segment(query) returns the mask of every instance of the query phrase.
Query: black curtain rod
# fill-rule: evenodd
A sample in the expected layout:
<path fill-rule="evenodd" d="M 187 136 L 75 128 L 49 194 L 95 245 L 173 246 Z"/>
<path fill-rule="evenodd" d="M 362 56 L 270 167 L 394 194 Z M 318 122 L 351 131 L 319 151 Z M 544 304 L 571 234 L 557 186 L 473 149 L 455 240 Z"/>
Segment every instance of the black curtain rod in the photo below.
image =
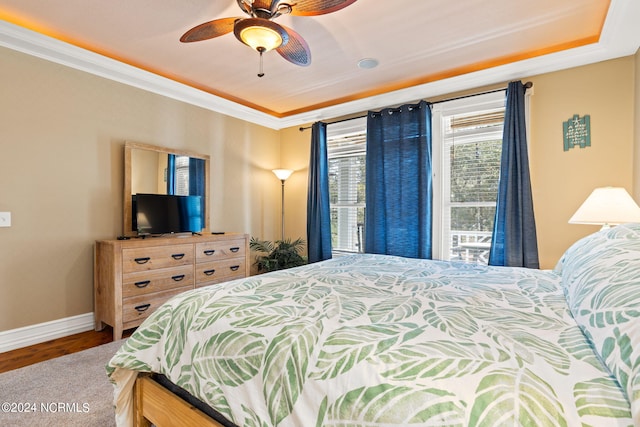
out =
<path fill-rule="evenodd" d="M 429 103 L 432 105 L 444 102 L 452 101 L 482 95 L 494 93 L 507 90 L 507 87 L 478 93 L 464 95 L 460 96 L 436 101 Z M 368 115 L 364 115 L 347 118 L 328 123 L 326 124 L 334 124 L 352 120 L 366 117 Z M 525 91 L 533 86 L 533 82 L 526 82 L 524 85 Z M 300 127 L 299 131 L 303 131 L 311 128 L 313 126 L 309 126 L 305 127 Z"/>

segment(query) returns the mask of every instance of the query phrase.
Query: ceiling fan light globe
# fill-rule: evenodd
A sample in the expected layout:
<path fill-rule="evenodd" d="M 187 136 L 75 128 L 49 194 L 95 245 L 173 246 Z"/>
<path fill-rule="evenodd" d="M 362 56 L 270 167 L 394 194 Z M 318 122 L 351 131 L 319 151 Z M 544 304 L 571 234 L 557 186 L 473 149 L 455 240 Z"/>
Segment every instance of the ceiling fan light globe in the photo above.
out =
<path fill-rule="evenodd" d="M 242 20 L 236 22 L 234 29 L 234 33 L 237 39 L 257 51 L 266 52 L 280 47 L 288 42 L 288 36 L 283 27 L 271 21 L 259 18 L 250 18 Z"/>
<path fill-rule="evenodd" d="M 265 51 L 269 51 L 278 47 L 282 44 L 282 37 L 275 31 L 265 27 L 254 26 L 243 29 L 240 33 L 241 41 L 257 51 L 261 48 Z"/>

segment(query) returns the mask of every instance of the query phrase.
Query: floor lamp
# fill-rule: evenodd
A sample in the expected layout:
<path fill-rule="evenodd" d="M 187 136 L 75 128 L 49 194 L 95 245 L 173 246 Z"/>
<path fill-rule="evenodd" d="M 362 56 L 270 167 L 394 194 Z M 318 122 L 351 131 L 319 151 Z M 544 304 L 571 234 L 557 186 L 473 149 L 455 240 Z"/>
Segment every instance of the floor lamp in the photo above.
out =
<path fill-rule="evenodd" d="M 285 181 L 290 177 L 294 170 L 282 169 L 275 169 L 271 171 L 277 176 L 277 177 L 281 182 L 282 187 L 281 188 L 281 241 L 284 241 L 285 235 L 285 222 L 284 199 L 284 195 Z"/>

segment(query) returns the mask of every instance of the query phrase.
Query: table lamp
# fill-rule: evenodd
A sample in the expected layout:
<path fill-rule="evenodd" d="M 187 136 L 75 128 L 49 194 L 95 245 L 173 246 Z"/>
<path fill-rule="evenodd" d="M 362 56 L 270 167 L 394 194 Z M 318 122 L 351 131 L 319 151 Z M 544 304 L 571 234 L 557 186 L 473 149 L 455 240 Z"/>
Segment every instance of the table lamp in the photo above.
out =
<path fill-rule="evenodd" d="M 572 224 L 591 224 L 602 225 L 603 229 L 608 228 L 612 225 L 616 225 L 629 222 L 640 222 L 640 208 L 625 189 L 621 187 L 602 187 L 594 190 L 568 221 Z"/>

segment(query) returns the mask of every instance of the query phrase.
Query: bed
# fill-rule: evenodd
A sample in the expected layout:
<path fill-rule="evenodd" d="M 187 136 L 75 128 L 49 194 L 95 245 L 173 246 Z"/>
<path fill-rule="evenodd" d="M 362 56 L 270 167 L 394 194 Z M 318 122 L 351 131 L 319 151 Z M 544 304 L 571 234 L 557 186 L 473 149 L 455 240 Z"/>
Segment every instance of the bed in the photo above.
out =
<path fill-rule="evenodd" d="M 631 426 L 640 424 L 640 224 L 626 224 L 585 237 L 569 248 L 553 271 L 484 266 L 366 254 L 341 257 L 319 263 L 218 284 L 178 295 L 161 307 L 136 330 L 106 366 L 114 386 L 117 424 L 125 427 L 137 423 L 248 426 Z M 166 380 L 214 412 L 214 418 L 157 383 L 156 377 Z"/>

